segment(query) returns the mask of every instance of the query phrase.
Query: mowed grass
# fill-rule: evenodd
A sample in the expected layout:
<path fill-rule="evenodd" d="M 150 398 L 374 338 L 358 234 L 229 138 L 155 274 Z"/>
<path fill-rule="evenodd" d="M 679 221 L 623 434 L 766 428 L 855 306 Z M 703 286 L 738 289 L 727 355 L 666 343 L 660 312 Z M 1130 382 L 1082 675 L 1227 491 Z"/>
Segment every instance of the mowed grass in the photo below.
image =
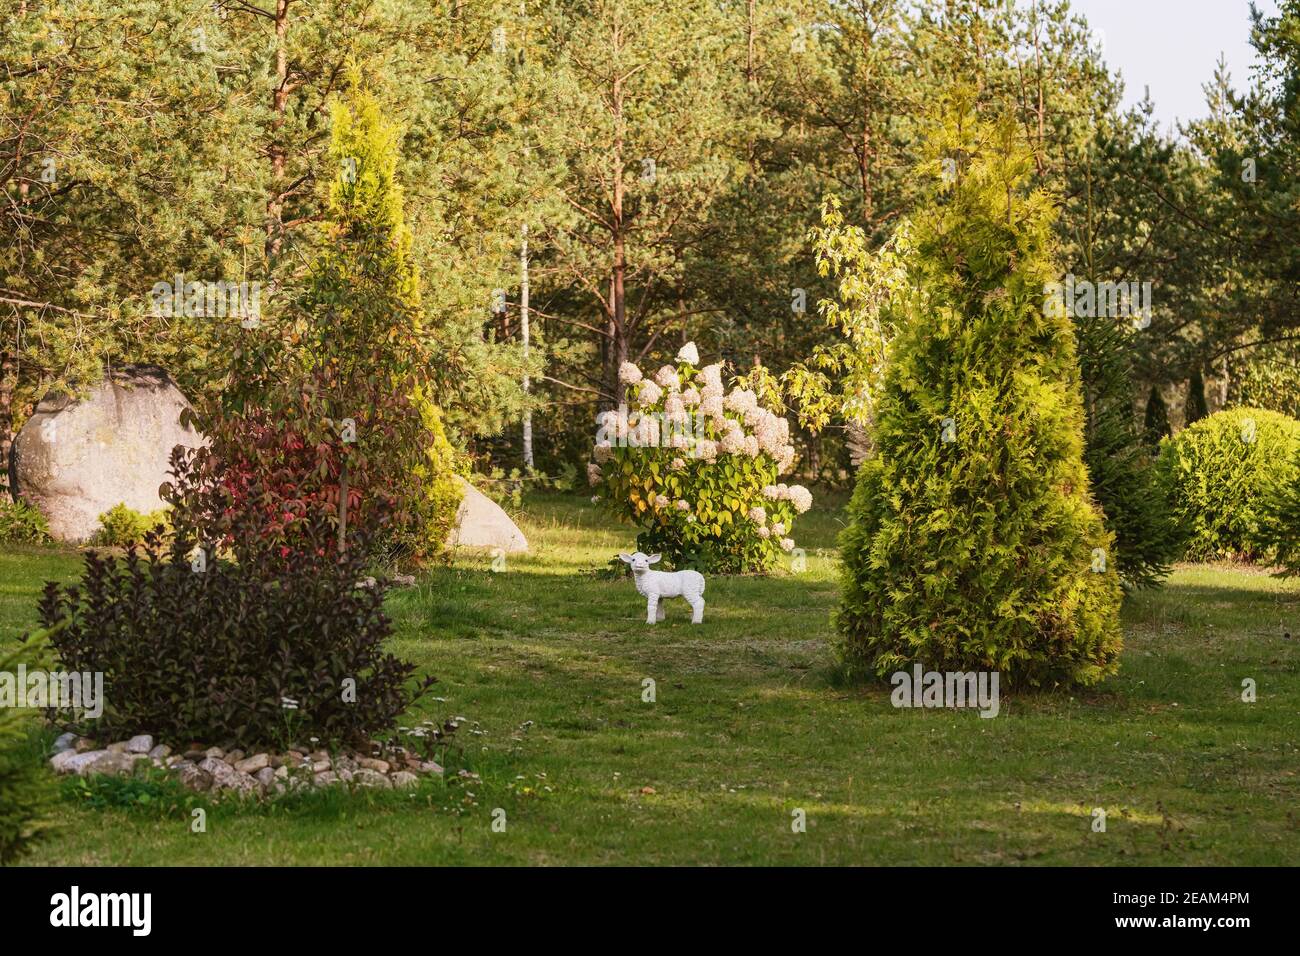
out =
<path fill-rule="evenodd" d="M 709 579 L 705 624 L 692 627 L 684 602 L 669 602 L 667 622 L 650 629 L 632 583 L 593 573 L 635 538 L 580 498 L 548 496 L 529 499 L 519 519 L 534 549 L 494 574 L 487 556 L 463 556 L 388 599 L 398 629 L 393 648 L 441 680 L 410 719 L 464 717 L 458 749 L 447 754 L 448 778 L 410 794 L 333 795 L 256 808 L 211 807 L 205 833 L 192 833 L 186 806 L 98 809 L 69 794 L 57 806 L 60 828 L 31 859 L 44 864 L 1295 864 L 1300 851 L 1300 586 L 1251 569 L 1180 567 L 1163 590 L 1130 598 L 1125 607 L 1126 648 L 1120 675 L 1089 692 L 1003 696 L 999 717 L 983 720 L 973 711 L 895 710 L 887 686 L 838 687 L 831 672 L 829 613 L 836 599 L 834 543 L 843 501 L 823 499 L 795 528 L 809 558 L 803 574 Z M 76 554 L 32 550 L 0 556 L 0 641 L 31 625 L 41 580 L 76 576 Z M 1106 810 L 1106 832 L 1092 831 L 1094 807 Z M 1245 678 L 1256 681 L 1257 702 L 1240 699 Z M 806 814 L 806 833 L 791 832 L 794 811 Z M 642 700 L 646 679 L 654 680 L 655 702 Z"/>

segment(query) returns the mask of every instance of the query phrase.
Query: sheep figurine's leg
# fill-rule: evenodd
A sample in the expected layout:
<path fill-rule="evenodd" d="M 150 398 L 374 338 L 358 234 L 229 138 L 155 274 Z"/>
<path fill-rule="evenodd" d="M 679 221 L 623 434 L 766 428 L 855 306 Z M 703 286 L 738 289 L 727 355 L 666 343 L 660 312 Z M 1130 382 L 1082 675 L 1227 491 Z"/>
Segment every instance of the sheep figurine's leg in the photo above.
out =
<path fill-rule="evenodd" d="M 682 589 L 683 596 L 692 608 L 692 624 L 702 624 L 705 604 L 703 594 L 705 587 L 705 579 L 697 572 L 685 572 L 687 576 Z"/>
<path fill-rule="evenodd" d="M 687 595 L 686 598 L 692 609 L 692 624 L 698 624 L 702 623 L 705 604 L 702 595 Z"/>
<path fill-rule="evenodd" d="M 659 595 L 653 592 L 647 595 L 647 624 L 654 625 L 657 620 L 661 618 L 662 613 L 658 607 Z"/>
<path fill-rule="evenodd" d="M 659 604 L 657 610 L 656 621 L 662 621 L 666 618 L 666 613 L 664 604 Z"/>

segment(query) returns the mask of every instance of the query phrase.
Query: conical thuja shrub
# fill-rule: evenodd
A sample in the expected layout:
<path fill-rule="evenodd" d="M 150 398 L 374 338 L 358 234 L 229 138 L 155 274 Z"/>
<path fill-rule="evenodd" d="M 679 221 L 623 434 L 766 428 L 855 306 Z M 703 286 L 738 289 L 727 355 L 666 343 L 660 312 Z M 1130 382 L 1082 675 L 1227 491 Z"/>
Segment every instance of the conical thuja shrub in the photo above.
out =
<path fill-rule="evenodd" d="M 1048 294 L 1054 280 L 1051 197 L 1028 187 L 1033 163 L 1011 122 L 981 123 L 959 104 L 931 137 L 926 168 L 940 184 L 903 229 L 906 280 L 886 292 L 902 330 L 894 340 L 876 427 L 874 455 L 862 465 L 842 541 L 842 600 L 836 616 L 839 659 L 849 676 L 885 675 L 916 663 L 938 670 L 995 670 L 1011 685 L 1093 684 L 1115 671 L 1122 642 L 1118 618 L 1121 590 L 1101 514 L 1090 495 L 1084 450 L 1079 374 L 1070 319 Z"/>

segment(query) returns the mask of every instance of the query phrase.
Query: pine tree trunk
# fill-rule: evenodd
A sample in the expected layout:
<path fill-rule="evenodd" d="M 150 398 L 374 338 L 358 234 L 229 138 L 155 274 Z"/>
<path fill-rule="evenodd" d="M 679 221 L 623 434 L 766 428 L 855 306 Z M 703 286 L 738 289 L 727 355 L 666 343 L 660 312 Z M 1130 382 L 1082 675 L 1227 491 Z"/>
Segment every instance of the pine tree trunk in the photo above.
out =
<path fill-rule="evenodd" d="M 529 292 L 528 228 L 526 222 L 522 227 L 521 256 L 520 254 L 521 274 L 520 308 L 522 348 L 524 361 L 528 360 L 530 347 Z M 526 368 L 521 386 L 525 403 L 522 426 L 523 463 L 526 471 L 534 471 L 533 441 L 531 411 L 527 406 L 530 395 L 530 379 Z"/>

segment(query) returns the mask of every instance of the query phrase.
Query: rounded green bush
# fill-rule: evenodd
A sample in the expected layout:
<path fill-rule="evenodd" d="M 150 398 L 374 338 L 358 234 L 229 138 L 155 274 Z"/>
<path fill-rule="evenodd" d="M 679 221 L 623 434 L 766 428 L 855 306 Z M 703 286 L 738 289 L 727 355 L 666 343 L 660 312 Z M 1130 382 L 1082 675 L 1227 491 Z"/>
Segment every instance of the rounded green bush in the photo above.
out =
<path fill-rule="evenodd" d="M 1295 454 L 1300 447 L 1300 421 L 1280 413 L 1254 408 L 1238 408 L 1219 412 L 1197 422 L 1161 444 L 1159 463 L 1162 478 L 1167 484 L 1174 516 L 1188 539 L 1186 556 L 1195 560 L 1220 559 L 1265 559 L 1272 551 L 1262 520 L 1272 497 L 1289 476 Z"/>
<path fill-rule="evenodd" d="M 100 527 L 93 537 L 92 543 L 109 547 L 126 547 L 142 543 L 149 532 L 154 531 L 165 534 L 169 530 L 170 516 L 166 508 L 156 510 L 146 514 L 131 508 L 124 503 L 119 503 L 101 514 L 98 519 Z"/>

